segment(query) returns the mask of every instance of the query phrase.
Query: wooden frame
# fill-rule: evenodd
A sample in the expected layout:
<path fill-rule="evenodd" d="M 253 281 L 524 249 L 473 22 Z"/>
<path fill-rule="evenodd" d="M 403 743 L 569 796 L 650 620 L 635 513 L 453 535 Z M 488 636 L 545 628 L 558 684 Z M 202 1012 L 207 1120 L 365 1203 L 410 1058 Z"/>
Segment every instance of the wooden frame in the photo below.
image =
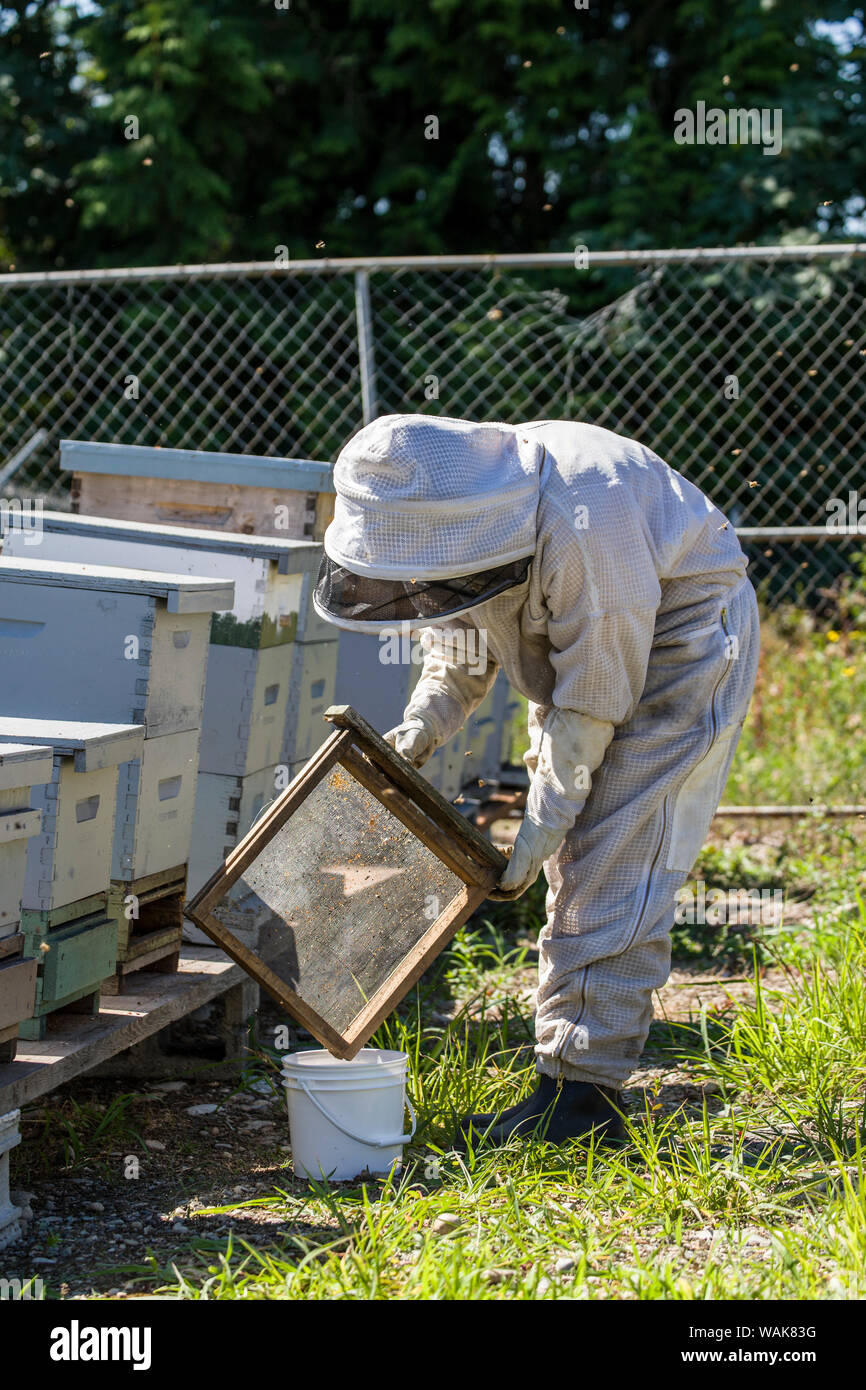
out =
<path fill-rule="evenodd" d="M 498 881 L 508 861 L 350 706 L 331 706 L 324 715 L 336 729 L 289 786 L 269 808 L 187 906 L 186 913 L 218 946 L 241 965 L 295 1018 L 334 1055 L 348 1060 L 354 1057 Z M 464 884 L 343 1032 L 336 1030 L 239 938 L 213 915 L 213 909 L 337 762 L 400 821 Z"/>

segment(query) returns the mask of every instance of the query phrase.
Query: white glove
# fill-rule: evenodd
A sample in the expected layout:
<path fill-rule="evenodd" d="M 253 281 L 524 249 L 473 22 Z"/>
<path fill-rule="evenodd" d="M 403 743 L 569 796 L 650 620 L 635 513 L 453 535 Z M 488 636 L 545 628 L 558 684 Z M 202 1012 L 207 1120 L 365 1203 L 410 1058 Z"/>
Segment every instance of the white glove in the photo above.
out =
<path fill-rule="evenodd" d="M 519 896 L 534 884 L 543 865 L 559 848 L 567 832 L 542 825 L 524 815 L 508 864 L 496 887 L 489 896 L 497 898 L 501 895 L 509 898 Z"/>
<path fill-rule="evenodd" d="M 411 717 L 383 735 L 385 741 L 416 768 L 420 768 L 436 750 L 436 741 L 430 726 L 419 717 Z"/>

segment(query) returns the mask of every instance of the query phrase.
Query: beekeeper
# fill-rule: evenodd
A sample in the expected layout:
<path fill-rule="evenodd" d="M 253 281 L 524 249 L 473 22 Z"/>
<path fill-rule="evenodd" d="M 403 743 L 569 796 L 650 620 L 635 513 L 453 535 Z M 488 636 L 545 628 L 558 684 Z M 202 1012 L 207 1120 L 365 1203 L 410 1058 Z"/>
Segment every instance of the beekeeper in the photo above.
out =
<path fill-rule="evenodd" d="M 600 1139 L 622 1138 L 620 1091 L 640 1057 L 652 1017 L 652 995 L 668 979 L 676 898 L 698 854 L 721 796 L 754 684 L 759 646 L 758 610 L 744 555 L 728 520 L 701 491 L 642 444 L 592 425 L 560 421 L 512 426 L 406 414 L 381 417 L 360 430 L 342 450 L 335 467 L 336 502 L 315 599 L 320 614 L 343 628 L 379 633 L 433 627 L 422 672 L 400 724 L 385 737 L 417 767 L 455 734 L 483 699 L 500 669 L 529 702 L 529 788 L 526 812 L 499 889 L 508 895 L 530 888 L 544 865 L 549 886 L 536 1003 L 538 1087 L 526 1102 L 498 1114 L 466 1116 L 460 1126 L 495 1143 L 533 1132 L 555 1143 L 596 1131 Z"/>

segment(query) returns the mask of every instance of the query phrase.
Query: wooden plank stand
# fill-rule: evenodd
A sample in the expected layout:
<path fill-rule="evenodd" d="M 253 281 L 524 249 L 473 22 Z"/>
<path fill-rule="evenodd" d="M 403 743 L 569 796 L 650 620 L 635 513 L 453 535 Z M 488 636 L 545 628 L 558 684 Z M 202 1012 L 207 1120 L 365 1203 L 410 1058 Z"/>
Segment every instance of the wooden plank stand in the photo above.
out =
<path fill-rule="evenodd" d="M 116 973 L 103 983 L 103 995 L 123 993 L 126 979 L 136 971 L 147 968 L 162 973 L 173 973 L 178 969 L 186 889 L 187 867 L 182 865 L 169 870 L 164 870 L 130 882 L 112 880 L 108 896 L 108 915 L 116 923 L 118 944 Z"/>
<path fill-rule="evenodd" d="M 187 915 L 335 1056 L 352 1059 L 500 879 L 508 861 L 349 706 L 332 706 L 323 716 L 336 728 L 316 754 L 231 853 L 186 908 Z"/>

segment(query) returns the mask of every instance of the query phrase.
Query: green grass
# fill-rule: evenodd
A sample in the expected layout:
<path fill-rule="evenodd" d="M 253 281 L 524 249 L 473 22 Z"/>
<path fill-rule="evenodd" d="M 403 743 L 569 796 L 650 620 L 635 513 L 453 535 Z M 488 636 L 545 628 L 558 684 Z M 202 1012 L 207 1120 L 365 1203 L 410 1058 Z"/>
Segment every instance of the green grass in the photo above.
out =
<path fill-rule="evenodd" d="M 741 1006 L 730 1021 L 710 1028 L 705 1017 L 680 1030 L 678 1056 L 697 1098 L 673 1110 L 659 1103 L 659 1089 L 648 1087 L 629 1121 L 631 1148 L 614 1151 L 515 1142 L 506 1149 L 457 1155 L 447 1142 L 454 1110 L 516 1097 L 533 1082 L 522 1016 L 512 1013 L 495 1021 L 470 1010 L 447 1030 L 419 1027 L 411 1015 L 393 1020 L 376 1041 L 408 1051 L 423 1143 L 413 1146 L 404 1174 L 379 1183 L 328 1186 L 287 1182 L 260 1202 L 284 1218 L 283 1235 L 274 1247 L 257 1250 L 243 1242 L 215 1252 L 203 1246 L 187 1265 L 138 1272 L 180 1298 L 361 1299 L 641 1298 L 706 1299 L 862 1297 L 866 1250 L 863 1093 L 866 1082 L 866 996 L 862 969 L 866 909 L 825 955 L 802 956 L 790 971 L 789 988 L 767 990 L 756 972 L 754 1004 Z M 310 1239 L 305 1230 L 331 1228 L 332 1240 Z"/>
<path fill-rule="evenodd" d="M 449 1025 L 430 1023 L 428 1014 L 438 988 L 430 983 L 380 1032 L 375 1042 L 407 1051 L 420 1128 L 403 1173 L 386 1181 L 327 1186 L 284 1179 L 267 1198 L 221 1211 L 264 1205 L 282 1218 L 281 1236 L 267 1247 L 201 1242 L 168 1269 L 147 1264 L 137 1271 L 141 1284 L 183 1299 L 800 1299 L 863 1298 L 866 1263 L 866 1204 L 864 1200 L 864 1090 L 866 1086 L 866 988 L 863 977 L 866 911 L 861 903 L 855 919 L 773 944 L 779 985 L 767 986 L 760 964 L 754 970 L 754 999 L 719 1019 L 701 1012 L 684 1024 L 656 1029 L 655 1052 L 687 1082 L 688 1096 L 671 1104 L 663 1070 L 642 1087 L 628 1121 L 632 1146 L 621 1151 L 517 1142 L 504 1149 L 458 1155 L 449 1148 L 454 1116 L 470 1108 L 508 1104 L 532 1088 L 530 1015 L 508 993 L 509 970 L 519 979 L 523 948 L 496 949 L 496 931 L 480 932 L 478 968 L 496 982 L 489 996 L 470 978 L 472 992 Z M 466 940 L 440 966 L 439 985 L 468 973 Z"/>
<path fill-rule="evenodd" d="M 781 887 L 787 916 L 779 923 L 676 928 L 675 966 L 708 972 L 725 987 L 740 974 L 752 977 L 727 1006 L 706 1005 L 654 1026 L 642 1068 L 631 1089 L 630 1145 L 622 1150 L 516 1142 L 504 1149 L 459 1155 L 450 1148 L 454 1119 L 469 1109 L 505 1107 L 531 1090 L 534 1080 L 530 986 L 543 910 L 543 884 L 516 905 L 487 904 L 483 916 L 467 926 L 373 1041 L 407 1051 L 419 1129 L 399 1177 L 332 1186 L 295 1181 L 288 1163 L 268 1196 L 221 1210 L 239 1213 L 264 1204 L 282 1223 L 259 1249 L 240 1241 L 192 1240 L 169 1266 L 146 1260 L 132 1273 L 140 1287 L 183 1299 L 632 1299 L 653 1300 L 842 1299 L 866 1296 L 866 1198 L 864 1153 L 866 1078 L 866 906 L 866 823 L 811 819 L 805 821 L 719 823 L 692 876 L 723 888 Z M 730 802 L 864 800 L 866 666 L 862 631 L 850 624 L 835 637 L 790 614 L 766 631 L 758 693 L 724 798 Z M 260 1068 L 276 1069 L 276 1055 L 261 1051 Z"/>
<path fill-rule="evenodd" d="M 143 1141 L 128 1112 L 135 1098 L 135 1092 L 115 1095 L 107 1105 L 92 1101 L 78 1102 L 74 1097 L 68 1096 L 51 1104 L 26 1111 L 27 1133 L 26 1160 L 17 1169 L 18 1181 L 25 1183 L 59 1171 L 74 1172 L 86 1165 L 92 1165 L 99 1171 L 109 1172 L 103 1158 L 103 1150 L 108 1146 L 124 1145 L 146 1151 Z"/>

